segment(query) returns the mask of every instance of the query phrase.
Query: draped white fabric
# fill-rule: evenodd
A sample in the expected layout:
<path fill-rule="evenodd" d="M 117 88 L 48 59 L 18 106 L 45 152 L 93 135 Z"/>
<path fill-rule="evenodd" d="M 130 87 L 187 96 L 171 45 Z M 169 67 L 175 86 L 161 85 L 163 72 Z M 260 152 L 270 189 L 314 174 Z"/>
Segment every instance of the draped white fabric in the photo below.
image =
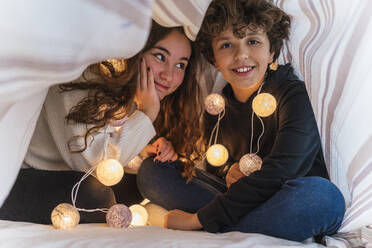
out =
<path fill-rule="evenodd" d="M 112 57 L 130 57 L 140 50 L 146 41 L 151 21 L 152 8 L 153 0 L 106 0 L 102 1 L 86 0 L 66 0 L 60 1 L 38 0 L 29 1 L 21 0 L 2 0 L 0 11 L 0 128 L 0 155 L 2 162 L 0 169 L 0 205 L 6 197 L 15 179 L 26 151 L 48 87 L 59 82 L 66 82 L 77 78 L 89 64 Z"/>
<path fill-rule="evenodd" d="M 294 17 L 294 21 L 291 36 L 291 41 L 285 44 L 284 61 L 292 62 L 304 79 L 313 105 L 321 136 L 326 161 L 330 173 L 331 179 L 342 191 L 348 206 L 343 224 L 339 232 L 347 232 L 372 224 L 372 117 L 371 113 L 372 101 L 372 62 L 371 58 L 372 52 L 372 35 L 371 14 L 372 4 L 370 0 L 349 1 L 329 0 L 275 0 L 277 4 Z"/>

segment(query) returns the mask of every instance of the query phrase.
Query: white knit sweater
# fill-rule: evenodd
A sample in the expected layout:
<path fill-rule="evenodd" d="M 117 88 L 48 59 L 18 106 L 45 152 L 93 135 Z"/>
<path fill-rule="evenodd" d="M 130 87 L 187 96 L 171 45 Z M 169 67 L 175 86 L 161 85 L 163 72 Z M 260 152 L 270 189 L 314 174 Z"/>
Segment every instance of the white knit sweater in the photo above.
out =
<path fill-rule="evenodd" d="M 22 167 L 27 168 L 31 167 L 43 170 L 71 170 L 86 171 L 100 162 L 103 157 L 105 139 L 108 139 L 107 152 L 108 158 L 116 158 L 124 166 L 140 152 L 148 143 L 155 134 L 155 131 L 151 121 L 143 112 L 137 110 L 127 119 L 119 130 L 109 126 L 95 134 L 93 139 L 88 139 L 88 147 L 83 153 L 71 153 L 67 144 L 71 137 L 84 135 L 87 129 L 86 124 L 67 124 L 65 120 L 65 116 L 74 105 L 88 93 L 85 91 L 76 91 L 60 93 L 57 85 L 50 88 L 47 96 Z M 83 138 L 78 141 L 84 142 Z"/>

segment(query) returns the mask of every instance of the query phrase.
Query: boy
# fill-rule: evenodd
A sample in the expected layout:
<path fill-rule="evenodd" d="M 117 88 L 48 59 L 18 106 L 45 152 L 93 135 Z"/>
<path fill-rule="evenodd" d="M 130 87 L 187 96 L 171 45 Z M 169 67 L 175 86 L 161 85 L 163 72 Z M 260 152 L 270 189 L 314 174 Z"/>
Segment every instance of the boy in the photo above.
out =
<path fill-rule="evenodd" d="M 161 178 L 167 176 L 168 185 L 172 185 L 172 190 L 161 189 L 157 186 L 151 187 L 167 194 L 168 201 L 159 204 L 168 209 L 176 209 L 169 212 L 165 219 L 165 226 L 172 229 L 189 230 L 203 229 L 210 232 L 226 232 L 231 231 L 254 232 L 297 241 L 302 241 L 313 236 L 334 234 L 341 224 L 344 213 L 344 200 L 340 191 L 329 180 L 322 153 L 320 140 L 314 116 L 304 83 L 295 76 L 290 65 L 281 66 L 275 71 L 268 67 L 278 58 L 284 40 L 289 38 L 290 17 L 267 0 L 214 0 L 207 11 L 197 41 L 204 55 L 221 73 L 228 84 L 222 92 L 226 100 L 225 116 L 220 123 L 220 131 L 217 143 L 223 144 L 229 150 L 230 156 L 229 160 L 231 167 L 227 164 L 220 169 L 210 169 L 205 174 L 197 171 L 197 175 L 189 185 L 171 178 L 169 170 L 164 166 L 155 169 L 145 163 L 141 168 L 154 177 Z M 261 92 L 271 94 L 277 100 L 277 108 L 270 117 L 261 118 L 252 111 L 252 100 Z M 262 158 L 262 169 L 246 176 L 239 171 L 238 161 L 245 153 L 254 153 Z M 204 123 L 205 133 L 204 140 L 206 145 L 217 118 L 206 114 Z M 213 175 L 225 180 L 225 184 L 217 186 Z M 150 194 L 144 196 L 156 203 L 160 200 Z M 181 193 L 183 198 L 190 199 L 190 203 L 179 200 Z"/>

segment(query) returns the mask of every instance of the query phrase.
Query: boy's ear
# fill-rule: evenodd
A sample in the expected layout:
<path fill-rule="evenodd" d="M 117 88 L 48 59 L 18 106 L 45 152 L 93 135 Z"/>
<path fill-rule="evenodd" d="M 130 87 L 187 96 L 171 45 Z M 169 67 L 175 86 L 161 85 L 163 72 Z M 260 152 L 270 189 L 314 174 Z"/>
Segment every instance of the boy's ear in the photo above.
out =
<path fill-rule="evenodd" d="M 270 63 L 273 63 L 274 62 L 273 59 L 275 53 L 273 51 L 270 55 Z"/>

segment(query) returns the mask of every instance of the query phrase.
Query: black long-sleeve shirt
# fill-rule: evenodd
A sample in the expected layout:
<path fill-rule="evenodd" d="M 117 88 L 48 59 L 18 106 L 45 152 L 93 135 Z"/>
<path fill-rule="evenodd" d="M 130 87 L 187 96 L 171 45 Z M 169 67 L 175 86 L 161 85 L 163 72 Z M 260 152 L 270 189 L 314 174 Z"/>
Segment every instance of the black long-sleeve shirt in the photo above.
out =
<path fill-rule="evenodd" d="M 328 179 L 328 175 L 322 154 L 320 138 L 311 104 L 304 83 L 293 74 L 293 68 L 288 64 L 279 67 L 277 71 L 271 71 L 268 75 L 260 93 L 270 93 L 277 99 L 277 108 L 271 116 L 262 118 L 264 125 L 264 133 L 261 139 L 258 155 L 263 159 L 262 169 L 244 177 L 231 185 L 227 192 L 218 196 L 209 204 L 197 212 L 198 217 L 205 230 L 212 232 L 218 232 L 223 228 L 236 224 L 239 219 L 273 196 L 287 180 L 305 176 L 320 176 Z M 220 123 L 220 129 L 218 143 L 223 144 L 230 152 L 229 163 L 238 162 L 243 155 L 250 152 L 251 128 L 252 102 L 257 93 L 255 93 L 244 103 L 239 102 L 234 96 L 231 86 L 227 84 L 222 93 L 227 101 L 225 116 Z M 255 115 L 253 125 L 253 152 L 257 152 L 257 141 L 262 131 L 260 120 Z M 207 115 L 205 119 L 207 124 L 216 123 L 216 117 Z M 221 172 L 216 169 L 215 173 L 221 176 Z"/>

